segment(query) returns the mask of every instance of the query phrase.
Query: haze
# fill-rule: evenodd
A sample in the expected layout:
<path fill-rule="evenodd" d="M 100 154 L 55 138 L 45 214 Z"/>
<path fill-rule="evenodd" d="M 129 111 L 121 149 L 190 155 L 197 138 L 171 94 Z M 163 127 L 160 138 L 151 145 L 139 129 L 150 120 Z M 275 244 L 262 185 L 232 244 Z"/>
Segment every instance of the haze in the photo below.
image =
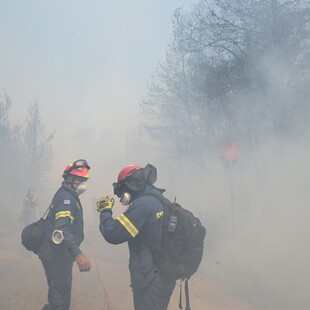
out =
<path fill-rule="evenodd" d="M 181 7 L 183 12 L 189 11 L 198 1 L 183 0 L 79 1 L 0 1 L 0 88 L 1 103 L 6 93 L 13 103 L 9 113 L 10 122 L 23 126 L 30 104 L 38 102 L 43 123 L 47 133 L 55 131 L 51 153 L 53 158 L 43 184 L 36 184 L 35 189 L 40 201 L 37 217 L 43 213 L 61 182 L 61 174 L 66 165 L 79 158 L 87 159 L 91 167 L 91 179 L 86 193 L 81 197 L 85 211 L 86 241 L 83 247 L 104 272 L 104 282 L 109 288 L 113 306 L 122 308 L 131 303 L 127 266 L 128 256 L 126 245 L 116 247 L 106 244 L 98 232 L 98 218 L 94 211 L 96 199 L 104 195 L 112 195 L 112 185 L 120 169 L 129 164 L 145 165 L 151 163 L 158 168 L 158 179 L 155 185 L 167 189 L 166 197 L 177 201 L 200 217 L 207 230 L 205 255 L 198 273 L 192 279 L 192 309 L 285 310 L 307 310 L 310 306 L 308 287 L 309 273 L 308 262 L 310 258 L 309 239 L 310 194 L 309 189 L 309 109 L 302 115 L 297 114 L 293 121 L 298 130 L 275 136 L 269 132 L 265 115 L 258 115 L 252 122 L 260 125 L 260 132 L 263 142 L 252 147 L 246 146 L 248 135 L 237 137 L 241 154 L 235 163 L 223 163 L 219 150 L 225 142 L 236 142 L 223 139 L 205 148 L 201 138 L 181 139 L 180 149 L 192 142 L 189 152 L 170 152 L 162 146 L 157 148 L 143 126 L 148 120 L 140 105 L 148 96 L 148 87 L 164 62 L 173 32 L 172 18 L 175 10 Z M 10 310 L 28 309 L 27 305 L 38 307 L 45 301 L 46 285 L 39 261 L 23 249 L 19 240 L 21 227 L 14 215 L 20 207 L 3 200 L 1 208 L 11 208 L 12 225 L 3 224 L 0 233 L 0 275 L 1 279 L 0 308 Z M 72 309 L 99 309 L 98 300 L 104 299 L 97 280 L 98 269 L 94 268 L 94 274 L 89 277 L 76 273 L 74 277 Z M 262 66 L 269 67 L 272 89 L 277 93 L 279 82 L 288 69 L 276 65 L 274 59 L 266 59 Z M 14 203 L 19 204 L 28 189 L 27 176 L 18 176 L 24 178 L 24 184 L 14 194 Z M 256 99 L 239 96 L 236 105 L 251 110 L 247 104 Z M 176 286 L 170 309 L 176 309 L 179 290 Z M 277 115 L 277 99 L 270 104 L 272 117 Z M 15 299 L 15 292 L 28 286 L 24 293 Z M 115 214 L 122 212 L 124 208 L 117 203 Z M 164 133 L 170 147 L 170 135 L 173 131 Z M 9 159 L 5 164 L 15 170 Z M 23 157 L 23 152 L 11 156 Z M 288 94 L 280 90 L 284 99 Z M 308 87 L 300 88 L 306 93 Z"/>

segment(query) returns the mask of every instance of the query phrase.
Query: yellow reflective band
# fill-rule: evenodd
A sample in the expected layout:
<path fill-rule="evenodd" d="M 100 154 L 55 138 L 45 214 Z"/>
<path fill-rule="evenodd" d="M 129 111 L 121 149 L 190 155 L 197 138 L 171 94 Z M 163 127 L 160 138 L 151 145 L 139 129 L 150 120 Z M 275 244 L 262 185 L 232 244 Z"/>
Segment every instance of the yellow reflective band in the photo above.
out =
<path fill-rule="evenodd" d="M 58 216 L 54 219 L 57 219 L 63 217 L 69 217 L 71 220 L 71 224 L 73 224 L 74 219 L 75 218 L 68 214 L 62 214 Z"/>
<path fill-rule="evenodd" d="M 55 214 L 55 218 L 56 217 L 61 214 L 67 214 L 71 215 L 71 211 L 67 210 L 69 211 L 61 211 Z"/>
<path fill-rule="evenodd" d="M 128 225 L 132 228 L 136 235 L 140 232 L 137 230 L 137 229 L 129 219 L 123 214 L 121 214 L 120 217 L 122 217 L 123 221 L 124 219 L 126 223 L 127 222 Z"/>
<path fill-rule="evenodd" d="M 69 217 L 71 220 L 71 224 L 73 223 L 74 219 L 75 218 L 71 215 L 71 211 L 61 211 L 55 214 L 55 219 L 57 219 L 61 217 Z"/>
<path fill-rule="evenodd" d="M 137 229 L 127 217 L 123 214 L 121 214 L 117 219 L 124 227 L 130 234 L 133 238 L 136 237 L 139 232 Z"/>
<path fill-rule="evenodd" d="M 116 220 L 118 220 L 130 234 L 133 238 L 135 237 L 134 233 L 131 231 L 129 227 L 127 227 L 125 223 L 119 218 L 121 217 L 117 217 Z"/>

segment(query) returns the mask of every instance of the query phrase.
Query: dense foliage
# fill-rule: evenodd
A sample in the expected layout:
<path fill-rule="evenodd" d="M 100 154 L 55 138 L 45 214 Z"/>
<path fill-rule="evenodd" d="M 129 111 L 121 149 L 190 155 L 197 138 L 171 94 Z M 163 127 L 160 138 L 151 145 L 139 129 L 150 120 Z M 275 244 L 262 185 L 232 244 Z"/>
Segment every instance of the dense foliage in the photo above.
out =
<path fill-rule="evenodd" d="M 265 142 L 267 138 L 292 137 L 302 134 L 305 130 L 305 125 L 309 122 L 310 68 L 310 5 L 308 1 L 254 0 L 237 1 L 229 0 L 216 0 L 212 1 L 202 0 L 189 12 L 175 11 L 173 22 L 174 32 L 171 42 L 168 48 L 165 63 L 161 65 L 149 89 L 148 96 L 142 105 L 146 120 L 145 127 L 150 136 L 161 145 L 170 145 L 172 153 L 179 154 L 212 152 L 225 143 L 233 141 L 246 148 L 252 148 Z"/>

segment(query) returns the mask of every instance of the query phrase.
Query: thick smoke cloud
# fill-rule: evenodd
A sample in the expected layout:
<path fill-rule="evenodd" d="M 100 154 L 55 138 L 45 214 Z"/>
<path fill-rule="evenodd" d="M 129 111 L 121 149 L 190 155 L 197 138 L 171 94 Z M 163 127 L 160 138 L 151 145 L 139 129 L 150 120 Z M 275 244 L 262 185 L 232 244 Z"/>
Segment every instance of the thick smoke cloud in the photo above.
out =
<path fill-rule="evenodd" d="M 190 59 L 196 70 L 190 71 L 190 82 L 194 90 L 187 102 L 182 95 L 185 89 L 174 98 L 168 109 L 159 108 L 163 116 L 152 115 L 163 127 L 162 131 L 156 131 L 144 111 L 143 98 L 147 97 L 146 85 L 164 53 L 167 42 L 162 43 L 163 47 L 155 54 L 143 44 L 151 34 L 141 34 L 145 19 L 139 21 L 139 25 L 131 29 L 140 40 L 138 46 L 131 46 L 136 39 L 119 40 L 126 34 L 127 16 L 117 19 L 118 6 L 113 9 L 114 19 L 105 24 L 99 10 L 94 16 L 91 28 L 82 29 L 86 22 L 79 24 L 79 9 L 75 9 L 71 25 L 64 23 L 71 8 L 65 6 L 63 13 L 56 14 L 56 8 L 52 9 L 51 16 L 60 18 L 61 29 L 50 20 L 60 38 L 57 45 L 66 47 L 65 57 L 61 49 L 37 51 L 40 62 L 34 59 L 27 47 L 29 62 L 20 55 L 10 54 L 9 45 L 4 50 L 3 59 L 17 59 L 28 73 L 27 78 L 6 66 L 0 80 L 12 100 L 9 117 L 10 129 L 23 126 L 29 104 L 35 96 L 40 106 L 42 119 L 48 133 L 57 130 L 52 142 L 53 161 L 40 186 L 36 188 L 40 203 L 36 216 L 43 213 L 61 182 L 61 172 L 69 162 L 79 158 L 86 158 L 92 167 L 88 190 L 81 198 L 85 209 L 86 240 L 82 248 L 96 256 L 103 271 L 108 267 L 113 271 L 105 274 L 109 280 L 121 273 L 127 274 L 128 253 L 126 245 L 118 247 L 108 246 L 99 234 L 95 200 L 104 195 L 112 195 L 112 185 L 122 167 L 129 164 L 153 164 L 158 170 L 157 186 L 166 189 L 166 196 L 172 200 L 176 197 L 177 201 L 200 217 L 207 229 L 204 257 L 197 278 L 193 277 L 193 284 L 200 277 L 214 283 L 230 295 L 247 302 L 255 309 L 274 310 L 308 309 L 310 304 L 307 290 L 309 275 L 307 263 L 310 259 L 309 240 L 309 152 L 309 109 L 307 105 L 307 83 L 299 78 L 310 73 L 302 54 L 297 60 L 303 64 L 302 68 L 289 66 L 273 53 L 254 61 L 255 67 L 250 73 L 253 79 L 264 76 L 262 80 L 268 84 L 268 96 L 259 91 L 251 93 L 243 90 L 229 95 L 231 105 L 215 114 L 212 106 L 204 110 L 198 109 L 207 88 L 216 94 L 221 93 L 231 71 L 212 71 L 205 59 L 206 54 L 199 52 L 199 59 Z M 28 186 L 24 181 L 14 189 L 14 180 L 19 176 L 13 173 L 14 178 L 10 175 L 10 187 L 14 192 L 13 199 L 2 199 L 2 208 L 10 220 L 9 225 L 2 226 L 0 240 L 3 250 L 0 255 L 0 273 L 8 282 L 3 286 L 6 296 L 0 296 L 0 305 L 14 286 L 23 287 L 18 278 L 8 277 L 15 267 L 19 275 L 36 275 L 33 286 L 34 292 L 38 287 L 38 308 L 45 293 L 43 272 L 34 257 L 27 257 L 19 243 L 20 224 L 17 213 Z M 220 147 L 227 142 L 235 142 L 241 151 L 237 161 L 229 163 L 220 156 Z M 24 152 L 18 149 L 8 151 L 10 159 L 19 164 Z M 204 84 L 201 79 L 207 73 L 221 84 Z M 178 102 L 196 103 L 200 103 L 184 112 Z M 113 300 L 119 299 L 118 286 L 111 282 Z M 5 300 L 10 309 L 21 309 L 24 305 Z M 76 283 L 74 306 L 83 292 Z M 124 294 L 130 289 L 121 283 L 122 293 L 128 303 L 131 297 Z M 177 70 L 165 76 L 172 86 L 175 81 L 169 78 L 179 74 Z M 117 202 L 115 208 L 115 216 L 123 211 L 123 207 Z M 94 275 L 86 285 L 91 288 L 98 280 Z M 144 58 L 141 64 L 138 58 L 150 52 L 152 60 Z M 98 291 L 96 297 L 89 291 L 89 300 L 94 300 L 103 293 Z M 165 31 L 170 23 L 171 9 L 167 14 Z M 289 126 L 282 125 L 286 115 L 290 115 Z M 47 65 L 51 72 L 44 78 L 43 69 Z M 167 114 L 174 117 L 174 124 L 167 122 Z M 84 42 L 83 54 L 79 54 L 80 41 Z M 136 60 L 128 65 L 127 53 Z M 86 280 L 76 274 L 77 284 Z M 100 59 L 90 66 L 89 58 Z M 33 77 L 28 79 L 32 68 L 36 68 Z M 282 114 L 284 100 L 288 113 Z M 7 171 L 2 182 L 9 183 Z M 31 296 L 33 290 L 28 290 L 24 298 Z M 101 34 L 104 39 L 105 45 L 99 44 Z M 148 69 L 147 74 L 139 70 L 144 66 Z M 137 5 L 129 12 L 138 13 Z M 29 269 L 25 271 L 21 265 L 26 263 Z M 164 42 L 157 33 L 157 42 Z M 7 165 L 16 172 L 10 161 Z M 166 62 L 171 55 L 168 48 Z M 112 32 L 113 26 L 118 29 L 117 33 Z M 101 33 L 94 31 L 97 25 Z M 108 38 L 104 36 L 105 31 L 109 32 Z M 33 31 L 26 28 L 27 35 Z M 42 5 L 37 10 L 44 12 Z M 85 15 L 91 14 L 88 7 Z M 16 46 L 9 40 L 11 48 Z M 44 24 L 43 29 L 50 29 Z M 148 132 L 153 128 L 153 135 Z"/>

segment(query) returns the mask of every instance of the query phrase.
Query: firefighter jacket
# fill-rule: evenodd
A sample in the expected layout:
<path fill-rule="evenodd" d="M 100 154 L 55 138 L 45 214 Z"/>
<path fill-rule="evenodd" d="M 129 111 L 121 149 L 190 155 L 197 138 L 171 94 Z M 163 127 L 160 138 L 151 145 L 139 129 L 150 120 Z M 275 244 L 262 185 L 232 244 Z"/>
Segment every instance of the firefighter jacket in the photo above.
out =
<path fill-rule="evenodd" d="M 46 219 L 47 223 L 47 230 L 43 240 L 43 242 L 38 252 L 38 257 L 55 261 L 59 260 L 66 261 L 75 261 L 75 256 L 82 251 L 78 248 L 84 239 L 83 228 L 83 209 L 77 194 L 75 191 L 67 187 L 63 183 L 62 187 L 58 189 L 52 201 L 52 204 Z M 52 234 L 54 230 L 62 230 L 65 239 L 59 244 L 55 244 L 52 240 Z"/>
<path fill-rule="evenodd" d="M 158 270 L 153 261 L 152 254 L 152 249 L 156 247 L 156 242 L 160 236 L 162 228 L 163 205 L 158 199 L 153 196 L 141 196 L 141 193 L 139 198 L 133 200 L 125 212 L 121 214 L 114 220 L 110 211 L 103 212 L 100 216 L 100 231 L 107 242 L 114 244 L 119 244 L 124 242 L 128 242 L 130 256 L 129 263 L 129 268 L 130 272 L 132 289 L 137 291 L 146 287 L 155 277 Z M 159 192 L 159 190 L 152 186 L 148 186 L 145 190 L 144 193 L 155 191 Z"/>

